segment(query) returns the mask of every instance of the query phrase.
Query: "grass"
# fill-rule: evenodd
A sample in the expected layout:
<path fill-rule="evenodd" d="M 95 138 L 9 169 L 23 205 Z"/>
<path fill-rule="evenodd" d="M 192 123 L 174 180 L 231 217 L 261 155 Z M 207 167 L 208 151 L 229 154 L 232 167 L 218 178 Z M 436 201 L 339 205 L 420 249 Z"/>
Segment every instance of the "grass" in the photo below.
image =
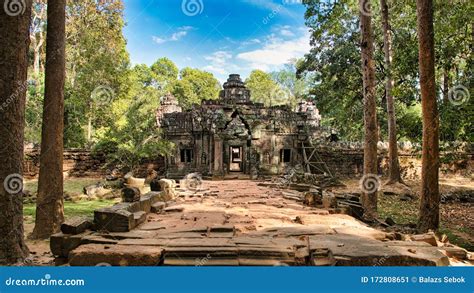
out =
<path fill-rule="evenodd" d="M 95 184 L 102 181 L 100 179 L 92 178 L 69 178 L 64 181 L 64 190 L 65 194 L 71 195 L 71 196 L 83 194 L 83 187 Z M 24 185 L 24 189 L 29 191 L 34 194 L 38 193 L 37 192 L 38 186 L 38 180 L 29 180 L 31 181 L 26 181 Z"/>
<path fill-rule="evenodd" d="M 115 200 L 94 200 L 94 201 L 66 202 L 64 204 L 64 211 L 66 219 L 74 217 L 87 217 L 92 218 L 94 210 L 110 206 L 114 204 Z M 69 178 L 64 181 L 64 193 L 71 196 L 79 195 L 83 194 L 83 187 L 88 186 L 102 181 L 96 178 Z M 24 204 L 24 215 L 26 223 L 34 223 L 36 208 L 36 204 Z M 38 180 L 30 180 L 25 182 L 24 189 L 29 191 L 34 194 L 37 194 L 38 184 Z"/>
<path fill-rule="evenodd" d="M 417 223 L 418 219 L 418 203 L 416 200 L 408 201 L 401 201 L 398 196 L 379 196 L 378 211 L 381 219 L 385 219 L 388 217 L 392 218 L 397 224 L 405 225 L 411 223 Z M 474 251 L 474 244 L 468 240 L 461 237 L 459 234 L 467 234 L 474 235 L 474 232 L 465 227 L 458 228 L 450 226 L 442 222 L 441 227 L 438 232 L 442 234 L 446 234 L 450 242 L 466 249 L 470 251 Z"/>
<path fill-rule="evenodd" d="M 415 201 L 401 201 L 398 196 L 384 196 L 379 197 L 378 207 L 379 207 L 378 211 L 381 218 L 385 219 L 389 217 L 393 219 L 397 224 L 402 224 L 417 223 L 418 205 Z"/>
<path fill-rule="evenodd" d="M 462 229 L 456 230 L 458 229 L 450 229 L 445 227 L 441 227 L 439 230 L 440 233 L 445 234 L 446 234 L 451 243 L 455 244 L 468 250 L 469 251 L 474 251 L 474 243 L 471 242 L 463 238 L 456 233 L 456 232 L 467 233 L 463 231 L 461 231 Z"/>
<path fill-rule="evenodd" d="M 66 219 L 74 217 L 86 217 L 93 218 L 93 211 L 101 208 L 108 207 L 114 204 L 116 202 L 113 200 L 97 200 L 95 201 L 73 202 L 65 202 L 64 211 Z M 24 211 L 25 221 L 28 223 L 34 223 L 35 216 L 36 212 L 36 204 L 28 204 L 24 206 Z"/>

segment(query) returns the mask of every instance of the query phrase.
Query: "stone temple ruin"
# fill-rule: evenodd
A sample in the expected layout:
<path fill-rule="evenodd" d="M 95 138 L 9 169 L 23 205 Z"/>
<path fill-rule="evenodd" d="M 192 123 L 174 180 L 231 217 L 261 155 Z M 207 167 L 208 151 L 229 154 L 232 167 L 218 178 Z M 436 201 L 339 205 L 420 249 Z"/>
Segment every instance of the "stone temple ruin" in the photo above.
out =
<path fill-rule="evenodd" d="M 222 177 L 230 174 L 263 175 L 273 175 L 282 174 L 290 167 L 300 164 L 304 161 L 303 147 L 313 136 L 317 135 L 320 125 L 321 117 L 317 108 L 310 102 L 301 102 L 295 112 L 287 106 L 278 106 L 266 107 L 262 104 L 250 101 L 251 93 L 237 74 L 231 74 L 217 100 L 207 100 L 187 111 L 182 110 L 173 96 L 169 95 L 163 98 L 161 107 L 157 113 L 158 123 L 163 130 L 165 138 L 176 145 L 175 153 L 166 159 L 167 177 L 180 178 L 192 172 L 197 172 L 204 175 Z"/>
<path fill-rule="evenodd" d="M 110 207 L 95 210 L 93 220 L 85 218 L 72 219 L 61 225 L 61 232 L 50 237 L 50 246 L 57 265 L 84 266 L 328 266 L 416 266 L 444 266 L 469 257 L 467 251 L 436 239 L 435 233 L 419 235 L 405 235 L 392 230 L 380 231 L 358 220 L 362 213 L 358 195 L 346 192 L 336 193 L 326 189 L 327 184 L 315 183 L 321 175 L 314 172 L 319 167 L 316 155 L 321 146 L 315 146 L 310 142 L 321 135 L 320 115 L 312 103 L 300 103 L 296 111 L 283 106 L 267 107 L 250 101 L 250 93 L 238 75 L 231 75 L 218 100 L 206 101 L 188 111 L 183 111 L 170 94 L 163 99 L 157 118 L 166 138 L 177 145 L 174 155 L 166 158 L 167 178 L 157 179 L 159 188 L 150 192 L 153 181 L 146 187 L 140 179 L 128 177 L 122 192 L 122 201 Z M 288 177 L 287 167 L 303 166 L 303 184 L 290 180 L 286 183 L 270 180 L 198 180 L 198 186 L 190 185 L 187 179 L 175 181 L 171 177 L 183 179 L 185 175 L 194 172 L 209 176 L 224 177 L 229 174 L 256 175 L 286 175 L 274 177 Z M 324 177 L 330 172 L 326 166 Z"/>

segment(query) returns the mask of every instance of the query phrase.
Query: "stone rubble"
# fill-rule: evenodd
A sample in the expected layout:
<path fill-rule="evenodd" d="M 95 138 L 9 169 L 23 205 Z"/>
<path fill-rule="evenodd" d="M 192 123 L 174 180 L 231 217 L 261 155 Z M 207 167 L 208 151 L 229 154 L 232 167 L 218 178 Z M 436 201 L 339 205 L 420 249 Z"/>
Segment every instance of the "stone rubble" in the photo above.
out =
<path fill-rule="evenodd" d="M 176 199 L 165 201 L 164 191 L 143 195 L 139 202 L 118 204 L 95 212 L 94 231 L 86 231 L 78 235 L 58 234 L 51 236 L 51 251 L 59 258 L 67 258 L 70 266 L 92 266 L 104 264 L 115 266 L 152 266 L 159 265 L 182 266 L 223 265 L 236 266 L 417 266 L 472 265 L 472 254 L 450 244 L 439 241 L 431 234 L 412 236 L 383 232 L 372 228 L 344 212 L 348 209 L 305 206 L 302 201 L 286 197 L 281 190 L 273 189 L 253 181 L 203 181 L 202 191 L 192 193 L 176 190 Z M 292 194 L 299 194 L 294 191 L 288 191 Z"/>

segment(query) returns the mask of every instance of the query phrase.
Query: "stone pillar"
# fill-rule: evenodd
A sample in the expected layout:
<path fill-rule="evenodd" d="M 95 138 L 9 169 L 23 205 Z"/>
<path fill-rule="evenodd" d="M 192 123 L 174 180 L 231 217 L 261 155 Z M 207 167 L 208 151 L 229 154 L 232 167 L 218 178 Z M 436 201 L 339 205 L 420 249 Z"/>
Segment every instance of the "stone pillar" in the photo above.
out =
<path fill-rule="evenodd" d="M 278 169 L 280 157 L 279 159 L 279 150 L 277 147 L 277 138 L 275 134 L 272 134 L 271 141 L 271 163 L 271 167 L 270 169 L 272 174 L 278 174 L 279 170 Z"/>
<path fill-rule="evenodd" d="M 216 175 L 224 175 L 224 171 L 223 166 L 224 166 L 223 161 L 223 142 L 220 138 L 215 138 L 214 145 L 214 172 L 212 172 Z"/>

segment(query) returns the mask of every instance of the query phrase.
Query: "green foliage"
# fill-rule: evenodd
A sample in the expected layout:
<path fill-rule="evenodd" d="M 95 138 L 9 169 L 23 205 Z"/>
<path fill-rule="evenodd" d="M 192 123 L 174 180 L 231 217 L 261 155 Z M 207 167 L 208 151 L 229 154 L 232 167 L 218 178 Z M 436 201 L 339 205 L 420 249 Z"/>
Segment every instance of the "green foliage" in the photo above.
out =
<path fill-rule="evenodd" d="M 194 104 L 200 104 L 204 100 L 210 100 L 217 99 L 221 87 L 218 81 L 211 73 L 191 68 L 183 68 L 180 73 L 180 80 L 176 80 L 172 86 L 171 92 L 177 99 L 182 107 L 188 109 Z"/>
<path fill-rule="evenodd" d="M 284 104 L 289 104 L 293 109 L 300 101 L 308 99 L 309 89 L 310 75 L 301 76 L 297 76 L 297 69 L 295 65 L 302 61 L 295 60 L 294 62 L 285 65 L 283 69 L 273 72 L 270 74 L 272 78 L 280 87 L 284 92 L 287 91 L 288 101 Z"/>
<path fill-rule="evenodd" d="M 245 82 L 247 87 L 251 92 L 251 97 L 252 101 L 265 104 L 267 106 L 276 105 L 275 97 L 274 93 L 278 90 L 278 84 L 273 80 L 271 75 L 261 70 L 253 70 L 250 75 Z"/>
<path fill-rule="evenodd" d="M 25 141 L 30 143 L 39 144 L 41 140 L 42 116 L 43 111 L 44 89 L 44 74 L 41 74 L 33 76 L 28 85 L 27 98 L 25 114 L 25 120 L 26 124 L 25 129 Z"/>
<path fill-rule="evenodd" d="M 160 101 L 159 97 L 163 95 L 164 91 L 154 86 L 155 82 L 150 80 L 160 80 L 162 76 L 157 75 L 150 70 L 144 65 L 139 65 L 129 72 L 129 77 L 132 85 L 129 90 L 129 97 L 121 100 L 115 100 L 112 104 L 112 110 L 110 114 L 114 117 L 111 127 L 103 129 L 99 143 L 95 145 L 94 151 L 99 151 L 107 153 L 110 161 L 129 168 L 133 171 L 137 168 L 143 159 L 166 154 L 174 148 L 172 144 L 162 139 L 158 127 L 157 127 L 155 114 L 160 105 Z"/>
<path fill-rule="evenodd" d="M 167 90 L 170 85 L 177 80 L 178 76 L 178 69 L 176 65 L 168 58 L 164 57 L 159 59 L 151 66 L 150 70 L 155 83 L 160 89 Z"/>
<path fill-rule="evenodd" d="M 358 1 L 354 0 L 328 1 L 322 0 L 303 0 L 307 10 L 305 16 L 307 25 L 312 31 L 311 43 L 312 51 L 305 56 L 305 60 L 297 65 L 299 76 L 314 74 L 310 79 L 310 94 L 314 99 L 323 117 L 323 124 L 335 127 L 345 139 L 361 139 L 363 135 L 363 100 L 359 42 L 360 38 Z M 418 44 L 416 26 L 416 1 L 404 0 L 389 0 L 390 23 L 393 40 L 393 57 L 392 74 L 395 82 L 393 93 L 395 98 L 399 135 L 401 139 L 421 140 L 421 116 L 418 111 L 420 101 L 418 67 Z M 449 89 L 439 87 L 440 99 L 442 94 L 447 97 L 448 91 L 457 85 L 462 85 L 472 91 L 473 86 L 472 63 L 472 32 L 473 28 L 471 20 L 474 4 L 468 1 L 458 0 L 451 1 L 435 0 L 435 41 L 437 76 L 438 84 L 442 84 L 445 70 L 449 79 Z M 460 105 L 454 105 L 445 99 L 440 105 L 441 131 L 441 138 L 447 140 L 468 140 L 472 135 L 472 123 L 473 103 L 471 99 Z M 375 52 L 378 107 L 378 118 L 382 139 L 387 136 L 384 82 L 386 71 L 384 67 L 383 38 L 379 2 L 373 1 L 372 6 Z"/>
<path fill-rule="evenodd" d="M 126 50 L 126 42 L 122 34 L 122 30 L 124 26 L 123 13 L 123 4 L 121 0 L 103 1 L 85 0 L 87 1 L 68 1 L 67 12 L 67 25 L 66 29 L 67 39 L 66 51 L 67 71 L 67 80 L 65 94 L 65 147 L 84 147 L 86 141 L 89 145 L 98 141 L 96 134 L 109 125 L 113 118 L 110 114 L 111 100 L 117 100 L 125 98 L 129 86 L 128 79 L 129 56 Z"/>
<path fill-rule="evenodd" d="M 398 134 L 399 140 L 408 140 L 414 142 L 421 142 L 422 138 L 422 114 L 421 103 L 417 103 L 411 106 L 402 105 L 398 105 L 397 120 L 399 129 Z"/>

